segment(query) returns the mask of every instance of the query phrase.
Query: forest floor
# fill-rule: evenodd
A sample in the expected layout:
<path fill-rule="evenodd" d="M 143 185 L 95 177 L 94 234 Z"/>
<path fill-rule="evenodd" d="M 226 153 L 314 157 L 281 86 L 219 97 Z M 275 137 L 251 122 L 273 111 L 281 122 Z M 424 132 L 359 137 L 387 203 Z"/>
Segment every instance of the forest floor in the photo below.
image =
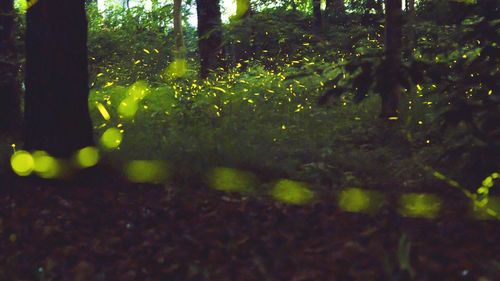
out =
<path fill-rule="evenodd" d="M 14 179 L 5 181 L 0 190 L 0 280 L 178 280 L 242 280 L 288 280 L 292 281 L 323 280 L 500 280 L 500 225 L 499 221 L 473 220 L 458 216 L 449 216 L 428 220 L 402 217 L 390 211 L 371 215 L 342 212 L 331 198 L 324 198 L 316 203 L 304 206 L 290 206 L 270 200 L 257 200 L 223 193 L 206 188 L 177 191 L 167 185 L 158 186 L 130 184 L 111 177 L 99 184 L 90 182 L 66 183 L 40 182 L 33 179 Z"/>

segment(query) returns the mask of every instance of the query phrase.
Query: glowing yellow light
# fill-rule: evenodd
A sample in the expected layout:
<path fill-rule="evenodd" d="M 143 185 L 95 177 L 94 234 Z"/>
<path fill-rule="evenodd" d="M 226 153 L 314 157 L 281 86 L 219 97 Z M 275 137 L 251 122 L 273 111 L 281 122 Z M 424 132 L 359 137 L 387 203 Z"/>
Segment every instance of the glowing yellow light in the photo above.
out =
<path fill-rule="evenodd" d="M 26 176 L 30 175 L 33 171 L 34 167 L 34 161 L 33 157 L 29 152 L 20 150 L 13 154 L 10 161 L 12 170 L 18 175 L 21 176 Z"/>
<path fill-rule="evenodd" d="M 130 118 L 134 117 L 138 109 L 138 105 L 134 98 L 132 97 L 128 97 L 122 101 L 118 107 L 118 112 L 122 117 L 126 118 Z"/>
<path fill-rule="evenodd" d="M 430 194 L 423 194 L 411 193 L 403 195 L 400 199 L 400 212 L 403 216 L 412 217 L 416 217 L 433 218 L 437 216 L 441 208 L 441 200 L 437 196 Z"/>
<path fill-rule="evenodd" d="M 106 121 L 110 120 L 110 115 L 109 113 L 104 106 L 104 105 L 98 102 L 96 104 L 97 109 L 98 109 L 102 116 Z"/>
<path fill-rule="evenodd" d="M 169 76 L 178 77 L 176 78 L 181 77 L 185 75 L 187 71 L 187 61 L 184 59 L 175 59 L 174 61 L 170 63 L 166 70 L 166 74 Z"/>
<path fill-rule="evenodd" d="M 314 199 L 315 195 L 313 191 L 311 191 L 308 185 L 304 183 L 299 182 L 285 179 L 279 181 L 275 186 L 272 191 L 272 196 L 277 200 L 285 203 L 299 205 L 306 204 L 310 202 Z"/>
<path fill-rule="evenodd" d="M 210 88 L 223 92 L 221 93 L 226 93 L 226 90 L 222 88 L 213 86 L 213 87 Z"/>
<path fill-rule="evenodd" d="M 149 92 L 148 84 L 144 81 L 140 80 L 133 84 L 128 88 L 127 93 L 129 96 L 130 97 L 136 100 L 140 100 L 144 98 Z"/>
<path fill-rule="evenodd" d="M 115 149 L 119 147 L 122 141 L 123 136 L 122 132 L 119 129 L 115 128 L 110 128 L 105 131 L 101 137 L 100 141 L 103 146 L 104 147 L 108 149 Z"/>
<path fill-rule="evenodd" d="M 33 153 L 34 163 L 34 170 L 40 177 L 48 179 L 55 178 L 59 176 L 61 172 L 61 166 L 58 160 L 51 156 L 45 152 L 41 151 L 37 151 Z"/>
<path fill-rule="evenodd" d="M 82 168 L 87 168 L 95 166 L 99 161 L 100 157 L 98 149 L 94 147 L 86 147 L 82 149 L 81 149 L 76 153 L 75 158 L 77 165 Z"/>
<path fill-rule="evenodd" d="M 254 190 L 254 188 L 257 184 L 257 178 L 251 173 L 235 169 L 222 167 L 218 167 L 213 169 L 208 176 L 209 186 L 215 189 L 228 192 L 235 192 L 248 193 Z"/>
<path fill-rule="evenodd" d="M 364 212 L 368 211 L 372 208 L 372 204 L 371 200 L 370 193 L 358 188 L 349 188 L 342 191 L 339 195 L 338 204 L 341 209 L 348 212 Z"/>
<path fill-rule="evenodd" d="M 131 182 L 140 183 L 159 183 L 163 182 L 168 178 L 170 174 L 168 166 L 165 162 L 159 161 L 155 161 L 137 160 L 131 162 L 127 165 L 125 169 L 125 173 L 127 177 Z"/>

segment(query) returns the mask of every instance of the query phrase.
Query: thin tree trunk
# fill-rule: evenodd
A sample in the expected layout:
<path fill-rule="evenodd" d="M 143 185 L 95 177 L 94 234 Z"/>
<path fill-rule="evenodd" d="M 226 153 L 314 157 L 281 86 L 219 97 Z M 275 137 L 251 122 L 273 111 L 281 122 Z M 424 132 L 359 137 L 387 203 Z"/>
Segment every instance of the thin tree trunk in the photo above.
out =
<path fill-rule="evenodd" d="M 410 45 L 410 50 L 414 50 L 413 49 L 416 45 L 416 37 L 415 22 L 416 18 L 415 9 L 415 0 L 407 0 L 408 10 L 408 14 L 409 34 L 408 34 Z"/>
<path fill-rule="evenodd" d="M 174 24 L 175 46 L 176 47 L 175 54 L 175 58 L 178 59 L 185 59 L 186 54 L 186 50 L 183 33 L 182 20 L 182 10 L 181 12 L 182 4 L 182 0 L 174 0 L 174 5 L 173 9 L 174 17 Z"/>
<path fill-rule="evenodd" d="M 209 74 L 218 68 L 223 66 L 223 54 L 221 22 L 221 15 L 219 3 L 219 0 L 196 0 L 197 5 L 198 27 L 198 43 L 200 58 L 200 78 L 207 78 Z"/>
<path fill-rule="evenodd" d="M 87 61 L 87 22 L 85 11 L 84 1 L 52 0 L 39 0 L 27 12 L 26 55 L 26 75 L 25 79 L 26 87 L 25 112 L 25 148 L 29 150 L 43 150 L 57 157 L 69 157 L 78 149 L 93 145 L 92 126 L 88 108 L 88 97 L 89 91 Z"/>
<path fill-rule="evenodd" d="M 384 89 L 381 94 L 382 101 L 381 118 L 399 117 L 399 101 L 402 89 L 400 81 L 401 64 L 402 56 L 402 0 L 386 0 L 386 7 L 385 40 L 385 69 L 387 77 Z"/>
<path fill-rule="evenodd" d="M 251 12 L 251 7 L 250 0 L 237 0 L 236 3 L 237 4 L 236 11 L 236 16 L 238 19 L 242 19 L 247 18 L 250 16 Z"/>
<path fill-rule="evenodd" d="M 18 70 L 17 59 L 14 44 L 14 38 L 13 34 L 14 24 L 14 15 L 13 0 L 1 0 L 0 5 L 0 132 L 14 133 L 19 128 L 20 120 L 20 85 L 17 76 Z"/>
<path fill-rule="evenodd" d="M 322 19 L 321 4 L 321 0 L 312 0 L 313 9 L 314 25 L 315 29 L 320 30 L 322 27 Z"/>
<path fill-rule="evenodd" d="M 129 0 L 122 0 L 122 7 L 125 9 L 129 9 Z"/>

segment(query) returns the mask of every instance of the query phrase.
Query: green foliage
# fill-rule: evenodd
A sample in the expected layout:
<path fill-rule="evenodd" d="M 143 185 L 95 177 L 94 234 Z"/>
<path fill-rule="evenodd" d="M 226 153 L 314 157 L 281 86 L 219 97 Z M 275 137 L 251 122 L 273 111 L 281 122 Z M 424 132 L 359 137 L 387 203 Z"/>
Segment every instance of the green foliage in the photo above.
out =
<path fill-rule="evenodd" d="M 448 30 L 448 36 L 444 37 L 441 48 L 432 50 L 431 47 L 424 49 L 418 60 L 423 66 L 426 84 L 417 89 L 421 95 L 436 95 L 437 101 L 440 127 L 435 128 L 449 133 L 444 139 L 448 146 L 442 158 L 449 163 L 455 163 L 458 171 L 467 171 L 463 180 L 467 181 L 469 185 L 473 185 L 489 174 L 500 169 L 500 156 L 497 152 L 500 148 L 500 100 L 499 95 L 500 85 L 498 81 L 500 60 L 499 56 L 500 32 L 500 20 L 497 6 L 494 1 L 481 1 L 474 5 L 468 5 L 468 11 L 460 29 Z"/>
<path fill-rule="evenodd" d="M 116 8 L 100 13 L 95 5 L 90 5 L 87 10 L 89 21 L 89 43 L 90 65 L 90 76 L 94 86 L 98 88 L 102 87 L 109 83 L 127 84 L 137 80 L 160 81 L 164 79 L 164 71 L 173 59 L 173 51 L 175 45 L 172 24 L 172 5 L 168 4 L 149 11 L 140 6 L 128 9 Z M 186 45 L 189 54 L 193 54 L 196 47 L 195 29 L 185 24 Z"/>
<path fill-rule="evenodd" d="M 267 9 L 242 20 L 234 20 L 226 26 L 225 40 L 230 49 L 229 55 L 232 60 L 237 56 L 236 52 L 245 52 L 244 60 L 259 60 L 270 66 L 278 64 L 285 59 L 291 60 L 290 56 L 299 57 L 317 39 L 313 39 L 313 36 L 309 34 L 310 26 L 310 19 L 302 13 L 293 11 L 277 9 Z"/>

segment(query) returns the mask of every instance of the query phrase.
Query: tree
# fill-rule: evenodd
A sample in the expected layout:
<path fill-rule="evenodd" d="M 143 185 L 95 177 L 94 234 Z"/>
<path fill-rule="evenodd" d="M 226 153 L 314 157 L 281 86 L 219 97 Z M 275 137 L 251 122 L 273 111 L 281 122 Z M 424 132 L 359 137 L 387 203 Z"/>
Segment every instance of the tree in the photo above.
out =
<path fill-rule="evenodd" d="M 408 41 L 411 43 L 409 44 L 412 50 L 414 48 L 416 43 L 415 20 L 415 0 L 407 0 L 406 3 L 406 8 L 408 16 L 408 26 L 409 24 L 408 33 Z"/>
<path fill-rule="evenodd" d="M 186 53 L 186 49 L 184 40 L 182 22 L 182 0 L 174 0 L 173 15 L 174 13 L 174 25 L 175 47 L 176 47 L 175 54 L 175 59 L 180 59 L 184 60 L 185 58 Z"/>
<path fill-rule="evenodd" d="M 93 145 L 92 126 L 88 108 L 88 97 L 89 91 L 87 61 L 87 23 L 84 1 L 50 0 L 36 2 L 27 12 L 26 51 L 26 73 L 25 82 L 26 88 L 25 111 L 25 150 L 43 150 L 56 157 L 69 157 L 78 149 Z"/>
<path fill-rule="evenodd" d="M 223 58 L 222 33 L 221 13 L 220 11 L 219 0 L 196 0 L 197 6 L 198 30 L 198 43 L 200 58 L 200 78 L 207 78 L 211 72 L 223 66 L 222 60 Z"/>
<path fill-rule="evenodd" d="M 312 0 L 313 12 L 314 22 L 314 26 L 317 30 L 321 29 L 322 25 L 322 19 L 321 4 L 321 0 Z"/>
<path fill-rule="evenodd" d="M 250 0 L 236 0 L 236 16 L 238 19 L 242 19 L 247 18 L 250 16 L 251 12 L 251 7 Z"/>
<path fill-rule="evenodd" d="M 13 0 L 2 0 L 0 3 L 0 132 L 14 133 L 19 126 L 20 114 L 20 86 L 17 78 L 18 68 L 16 54 L 14 46 L 13 27 L 14 29 L 14 15 Z"/>
<path fill-rule="evenodd" d="M 125 9 L 129 9 L 130 6 L 129 3 L 131 1 L 127 0 L 122 0 L 122 7 Z"/>
<path fill-rule="evenodd" d="M 337 18 L 341 16 L 345 15 L 345 1 L 343 0 L 326 0 L 325 13 L 326 17 L 329 18 Z"/>
<path fill-rule="evenodd" d="M 399 114 L 399 101 L 402 89 L 400 80 L 402 53 L 402 0 L 386 0 L 385 39 L 385 54 L 384 69 L 387 78 L 384 82 L 384 86 L 381 93 L 382 103 L 381 117 L 384 118 L 397 117 Z"/>

